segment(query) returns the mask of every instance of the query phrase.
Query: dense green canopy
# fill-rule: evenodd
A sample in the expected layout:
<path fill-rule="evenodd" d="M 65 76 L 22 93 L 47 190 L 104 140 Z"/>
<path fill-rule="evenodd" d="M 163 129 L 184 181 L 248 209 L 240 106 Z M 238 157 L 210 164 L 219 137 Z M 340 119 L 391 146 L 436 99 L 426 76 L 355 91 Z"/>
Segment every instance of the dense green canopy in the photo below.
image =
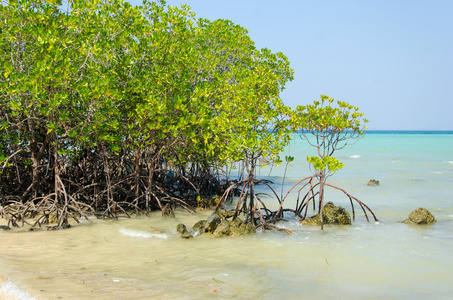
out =
<path fill-rule="evenodd" d="M 134 209 L 139 210 L 178 204 L 188 208 L 188 201 L 200 194 L 218 193 L 221 189 L 219 167 L 251 156 L 275 160 L 290 137 L 286 124 L 291 111 L 278 96 L 288 81 L 292 80 L 293 72 L 285 55 L 265 49 L 257 50 L 245 29 L 227 20 L 197 20 L 188 7 L 169 7 L 162 1 L 146 2 L 136 8 L 121 0 L 102 1 L 96 0 L 71 2 L 68 12 L 61 11 L 60 1 L 18 0 L 0 6 L 0 161 L 1 183 L 2 207 L 16 208 L 8 214 L 16 221 L 28 216 L 42 216 L 38 225 L 55 215 L 60 226 L 92 209 L 105 216 L 115 215 L 118 210 Z M 190 190 L 184 199 L 167 187 L 169 175 L 173 183 Z"/>
<path fill-rule="evenodd" d="M 273 53 L 268 49 L 257 49 L 245 29 L 227 20 L 197 19 L 187 6 L 175 7 L 166 5 L 164 1 L 144 2 L 142 6 L 133 6 L 122 0 L 70 1 L 64 12 L 60 1 L 16 0 L 0 6 L 0 215 L 13 226 L 33 220 L 33 226 L 56 222 L 59 228 L 67 226 L 70 219 L 78 220 L 86 216 L 111 217 L 161 209 L 163 214 L 172 214 L 176 205 L 191 211 L 196 206 L 210 206 L 208 196 L 222 195 L 218 207 L 233 194 L 238 196 L 234 218 L 243 213 L 247 222 L 267 228 L 273 228 L 268 221 L 282 218 L 284 200 L 273 194 L 281 204 L 278 211 L 270 212 L 253 190 L 256 183 L 268 184 L 254 177 L 256 169 L 263 162 L 278 163 L 280 153 L 296 130 L 309 142 L 308 134 L 315 136 L 318 155 L 307 159 L 316 172 L 308 179 L 311 188 L 293 212 L 300 216 L 317 195 L 321 213 L 326 179 L 343 165 L 332 154 L 363 134 L 362 114 L 353 106 L 341 101 L 335 108 L 331 98 L 324 96 L 313 105 L 301 106 L 294 110 L 284 105 L 279 95 L 287 83 L 293 79 L 293 71 L 283 53 Z M 243 172 L 234 182 L 224 167 L 233 163 L 242 165 Z M 357 200 L 364 211 L 364 204 L 343 190 L 351 200 Z"/>

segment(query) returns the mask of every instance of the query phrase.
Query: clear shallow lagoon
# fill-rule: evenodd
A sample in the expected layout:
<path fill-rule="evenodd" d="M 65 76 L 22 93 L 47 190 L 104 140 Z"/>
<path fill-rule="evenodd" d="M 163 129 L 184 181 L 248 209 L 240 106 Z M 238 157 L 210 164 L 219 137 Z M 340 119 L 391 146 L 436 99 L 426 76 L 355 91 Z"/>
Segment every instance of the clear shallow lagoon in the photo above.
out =
<path fill-rule="evenodd" d="M 317 227 L 302 227 L 292 215 L 287 215 L 288 221 L 279 225 L 295 231 L 293 235 L 277 232 L 260 233 L 253 236 L 215 239 L 204 235 L 192 240 L 182 240 L 175 230 L 177 223 L 191 224 L 210 215 L 209 210 L 193 216 L 181 210 L 175 219 L 170 218 L 162 219 L 158 211 L 150 217 L 109 221 L 94 220 L 67 230 L 43 232 L 0 232 L 0 299 L 194 299 L 213 298 L 262 299 L 299 299 L 305 297 L 321 299 L 449 299 L 453 291 L 451 274 L 453 267 L 453 134 L 449 132 L 370 132 L 362 140 L 336 153 L 346 166 L 328 181 L 342 187 L 368 205 L 381 221 L 368 223 L 362 213 L 357 209 L 357 218 L 353 225 L 345 227 L 326 226 L 323 232 Z M 284 186 L 285 193 L 298 179 L 310 175 L 305 158 L 314 151 L 303 141 L 297 140 L 288 148 L 288 153 L 296 158 L 288 170 Z M 418 227 L 399 223 L 418 207 L 425 207 L 434 214 L 438 222 L 431 226 Z M 272 179 L 276 190 L 280 195 L 284 164 L 270 172 L 268 167 L 259 171 L 260 178 Z M 350 210 L 349 200 L 340 193 L 328 190 L 325 199 Z M 381 184 L 377 187 L 365 186 L 369 179 L 378 179 Z M 294 194 L 285 203 L 286 207 L 294 207 Z M 264 199 L 269 206 L 275 206 L 275 200 Z"/>

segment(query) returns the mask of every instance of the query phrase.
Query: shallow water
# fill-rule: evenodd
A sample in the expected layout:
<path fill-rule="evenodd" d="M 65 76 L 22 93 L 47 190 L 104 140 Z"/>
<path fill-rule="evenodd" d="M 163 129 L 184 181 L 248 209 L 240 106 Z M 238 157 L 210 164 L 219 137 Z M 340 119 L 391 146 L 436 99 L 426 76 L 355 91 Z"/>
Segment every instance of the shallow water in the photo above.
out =
<path fill-rule="evenodd" d="M 356 210 L 357 218 L 352 226 L 326 226 L 323 232 L 317 227 L 302 227 L 292 215 L 287 215 L 288 221 L 278 224 L 295 232 L 291 236 L 281 232 L 268 232 L 246 237 L 214 238 L 202 235 L 192 240 L 181 239 L 175 230 L 177 223 L 192 224 L 212 213 L 207 211 L 192 215 L 180 210 L 175 218 L 162 218 L 159 212 L 147 217 L 109 221 L 93 220 L 67 230 L 40 232 L 0 232 L 0 299 L 190 299 L 211 298 L 264 299 L 299 299 L 304 296 L 324 299 L 404 299 L 415 298 L 448 299 L 453 291 L 452 271 L 453 227 L 453 135 L 368 134 L 363 140 L 338 152 L 338 156 L 345 164 L 345 168 L 329 179 L 331 183 L 343 187 L 368 205 L 377 215 L 379 222 L 367 222 L 362 212 Z M 288 171 L 284 186 L 285 192 L 300 178 L 310 175 L 305 162 L 308 149 L 303 142 L 297 141 L 287 150 L 296 158 Z M 413 209 L 426 206 L 439 221 L 435 225 L 418 227 L 400 223 Z M 284 165 L 273 169 L 270 178 L 276 191 L 280 194 Z M 328 190 L 327 199 L 350 210 L 348 199 L 338 192 Z M 369 179 L 380 179 L 381 185 L 377 187 L 365 186 Z M 293 193 L 286 201 L 285 207 L 295 206 Z M 260 171 L 261 178 L 267 178 L 268 168 Z M 269 206 L 275 206 L 275 200 L 265 199 Z"/>

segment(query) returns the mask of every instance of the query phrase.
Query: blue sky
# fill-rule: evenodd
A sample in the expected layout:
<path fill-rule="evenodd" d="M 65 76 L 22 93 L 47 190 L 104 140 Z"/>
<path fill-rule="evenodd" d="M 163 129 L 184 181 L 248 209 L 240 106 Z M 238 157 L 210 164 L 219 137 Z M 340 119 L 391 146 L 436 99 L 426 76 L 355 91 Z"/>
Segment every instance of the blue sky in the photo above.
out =
<path fill-rule="evenodd" d="M 168 0 L 166 4 L 178 6 L 187 3 L 198 16 L 209 19 L 228 19 L 246 28 L 258 48 L 269 48 L 274 52 L 282 52 L 288 57 L 295 72 L 295 80 L 289 83 L 281 96 L 285 103 L 293 107 L 310 103 L 324 94 L 360 107 L 370 121 L 368 129 L 381 130 L 453 130 L 453 1 L 447 0 L 314 0 L 310 1 L 284 0 Z M 142 0 L 134 0 L 131 4 L 139 4 Z"/>

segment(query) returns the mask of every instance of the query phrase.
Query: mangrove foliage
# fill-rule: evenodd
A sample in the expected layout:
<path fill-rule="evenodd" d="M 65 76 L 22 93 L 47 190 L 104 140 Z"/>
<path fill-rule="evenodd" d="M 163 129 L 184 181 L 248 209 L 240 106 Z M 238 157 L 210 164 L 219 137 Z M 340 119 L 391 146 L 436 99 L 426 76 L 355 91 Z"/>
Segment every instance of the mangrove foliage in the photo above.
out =
<path fill-rule="evenodd" d="M 318 145 L 320 157 L 310 159 L 319 183 L 320 207 L 327 171 L 340 164 L 330 156 L 337 147 L 338 135 L 352 129 L 353 134 L 362 133 L 339 116 L 338 124 L 316 127 L 322 114 L 337 116 L 337 111 L 323 110 L 313 114 L 320 108 L 308 106 L 308 113 L 293 110 L 282 102 L 279 95 L 294 75 L 288 60 L 283 54 L 256 48 L 246 29 L 227 20 L 197 19 L 187 6 L 173 7 L 162 1 L 143 1 L 142 6 L 133 6 L 122 0 L 108 0 L 68 1 L 67 7 L 57 0 L 18 0 L 1 2 L 0 7 L 0 216 L 7 219 L 9 226 L 55 224 L 57 229 L 69 226 L 70 221 L 93 216 L 100 218 L 115 218 L 161 210 L 163 215 L 172 215 L 177 206 L 192 212 L 198 206 L 223 208 L 225 201 L 236 195 L 238 200 L 234 217 L 245 215 L 245 222 L 266 229 L 280 214 L 268 210 L 255 193 L 256 169 L 264 161 L 271 164 L 280 161 L 279 155 L 296 131 L 315 133 L 319 141 L 326 134 L 335 134 L 333 149 Z M 238 178 L 231 178 L 231 163 L 243 170 Z M 295 208 L 300 213 L 313 196 Z M 221 196 L 216 204 L 208 199 L 215 195 Z M 336 125 L 341 131 L 332 130 Z"/>

